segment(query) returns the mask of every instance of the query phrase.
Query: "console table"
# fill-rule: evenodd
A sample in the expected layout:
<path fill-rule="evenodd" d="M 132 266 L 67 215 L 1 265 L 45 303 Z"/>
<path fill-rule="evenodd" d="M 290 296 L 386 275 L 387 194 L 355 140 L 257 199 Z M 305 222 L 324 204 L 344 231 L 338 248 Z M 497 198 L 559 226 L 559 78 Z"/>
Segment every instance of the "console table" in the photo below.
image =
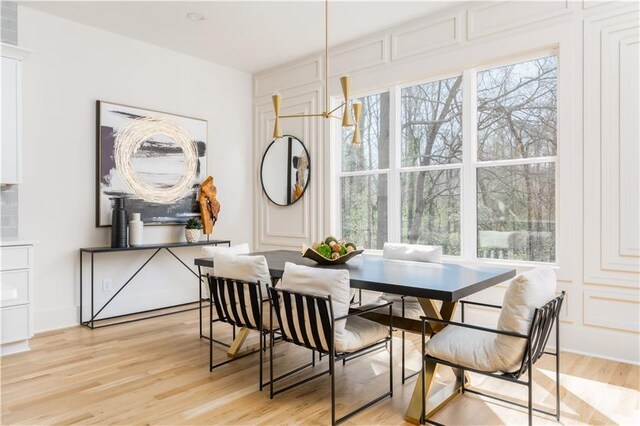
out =
<path fill-rule="evenodd" d="M 143 311 L 136 312 L 104 318 L 97 319 L 97 317 L 118 295 L 155 256 L 160 252 L 164 250 L 171 254 L 175 259 L 191 273 L 196 276 L 201 280 L 201 275 L 195 272 L 172 251 L 172 249 L 189 247 L 213 245 L 231 245 L 230 240 L 211 240 L 195 243 L 180 242 L 176 243 L 150 244 L 120 248 L 104 247 L 80 248 L 80 324 L 91 329 L 99 328 L 158 317 L 198 309 L 198 307 L 151 315 L 147 315 L 143 317 L 113 322 L 106 324 L 96 324 L 96 322 L 128 317 L 132 315 L 145 314 L 167 309 L 180 307 L 190 305 L 197 303 L 202 304 L 201 285 L 199 291 L 200 296 L 198 301 L 189 303 L 169 306 Z M 122 252 L 139 251 L 142 250 L 154 250 L 153 254 L 141 265 L 136 272 L 132 274 L 107 302 L 95 312 L 94 299 L 94 258 L 96 254 Z M 85 322 L 83 315 L 83 262 L 85 253 L 90 255 L 91 287 L 90 291 L 91 295 L 91 318 Z"/>

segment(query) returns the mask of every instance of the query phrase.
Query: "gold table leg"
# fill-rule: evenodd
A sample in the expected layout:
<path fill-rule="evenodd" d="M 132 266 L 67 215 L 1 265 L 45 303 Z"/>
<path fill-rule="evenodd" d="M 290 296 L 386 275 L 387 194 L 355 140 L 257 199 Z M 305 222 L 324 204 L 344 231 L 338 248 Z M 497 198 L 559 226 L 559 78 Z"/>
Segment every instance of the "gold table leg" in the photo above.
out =
<path fill-rule="evenodd" d="M 235 339 L 232 343 L 227 353 L 228 358 L 233 358 L 237 356 L 247 337 L 250 331 L 247 327 L 242 327 L 239 331 Z"/>
<path fill-rule="evenodd" d="M 426 401 L 425 418 L 428 419 L 444 406 L 457 395 L 461 393 L 462 380 L 468 381 L 467 376 L 447 385 L 434 394 L 430 395 L 436 375 L 438 364 L 434 362 L 425 362 L 425 374 L 420 373 L 413 392 L 412 397 L 406 412 L 405 419 L 408 423 L 420 424 L 420 419 L 422 412 L 422 388 L 421 383 L 424 382 L 425 388 Z M 454 314 L 458 302 L 443 302 L 439 312 L 434 300 L 418 298 L 419 301 L 426 315 L 441 319 L 450 320 Z M 431 325 L 431 336 L 444 328 L 445 324 L 435 323 Z M 460 372 L 458 369 L 456 376 L 460 376 Z"/>

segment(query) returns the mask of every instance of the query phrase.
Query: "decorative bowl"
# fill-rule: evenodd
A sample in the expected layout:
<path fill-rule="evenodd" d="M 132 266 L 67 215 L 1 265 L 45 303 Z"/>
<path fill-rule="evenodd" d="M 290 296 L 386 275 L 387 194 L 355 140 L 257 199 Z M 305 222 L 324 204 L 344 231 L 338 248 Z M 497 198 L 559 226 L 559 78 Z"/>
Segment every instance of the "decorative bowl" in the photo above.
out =
<path fill-rule="evenodd" d="M 324 265 L 335 265 L 344 264 L 352 258 L 364 252 L 364 250 L 355 250 L 347 253 L 341 256 L 336 259 L 329 259 L 323 256 L 312 248 L 307 248 L 302 255 L 304 257 L 313 260 L 319 264 Z"/>

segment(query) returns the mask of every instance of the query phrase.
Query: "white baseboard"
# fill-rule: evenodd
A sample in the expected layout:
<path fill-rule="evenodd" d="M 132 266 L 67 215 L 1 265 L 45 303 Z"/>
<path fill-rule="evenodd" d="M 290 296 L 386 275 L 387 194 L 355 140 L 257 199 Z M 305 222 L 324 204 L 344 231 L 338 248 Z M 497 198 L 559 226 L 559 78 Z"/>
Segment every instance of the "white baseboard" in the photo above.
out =
<path fill-rule="evenodd" d="M 28 351 L 30 350 L 29 344 L 29 340 L 25 340 L 16 342 L 7 343 L 0 345 L 0 356 L 10 355 L 13 354 Z"/>
<path fill-rule="evenodd" d="M 79 324 L 79 306 L 71 305 L 59 308 L 43 309 L 34 309 L 34 329 L 35 333 L 58 329 L 65 328 Z"/>

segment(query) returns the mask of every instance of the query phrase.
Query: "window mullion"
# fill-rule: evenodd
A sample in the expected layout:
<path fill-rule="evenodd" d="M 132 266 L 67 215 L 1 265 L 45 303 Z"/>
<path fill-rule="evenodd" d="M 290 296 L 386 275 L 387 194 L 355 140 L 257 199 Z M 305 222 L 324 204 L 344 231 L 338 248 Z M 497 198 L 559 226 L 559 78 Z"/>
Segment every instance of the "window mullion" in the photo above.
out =
<path fill-rule="evenodd" d="M 401 105 L 401 90 L 397 87 L 390 88 L 390 111 L 389 124 L 390 136 L 389 147 L 390 151 L 389 156 L 388 193 L 388 240 L 391 242 L 399 242 L 401 238 L 401 194 L 399 168 L 401 159 L 400 147 L 401 143 L 401 117 L 400 113 Z"/>
<path fill-rule="evenodd" d="M 463 161 L 461 185 L 461 252 L 463 258 L 467 260 L 474 260 L 477 256 L 477 212 L 476 169 L 475 165 L 477 154 L 477 94 L 476 73 L 475 69 L 468 69 L 463 72 L 463 130 L 462 134 L 463 140 Z"/>

